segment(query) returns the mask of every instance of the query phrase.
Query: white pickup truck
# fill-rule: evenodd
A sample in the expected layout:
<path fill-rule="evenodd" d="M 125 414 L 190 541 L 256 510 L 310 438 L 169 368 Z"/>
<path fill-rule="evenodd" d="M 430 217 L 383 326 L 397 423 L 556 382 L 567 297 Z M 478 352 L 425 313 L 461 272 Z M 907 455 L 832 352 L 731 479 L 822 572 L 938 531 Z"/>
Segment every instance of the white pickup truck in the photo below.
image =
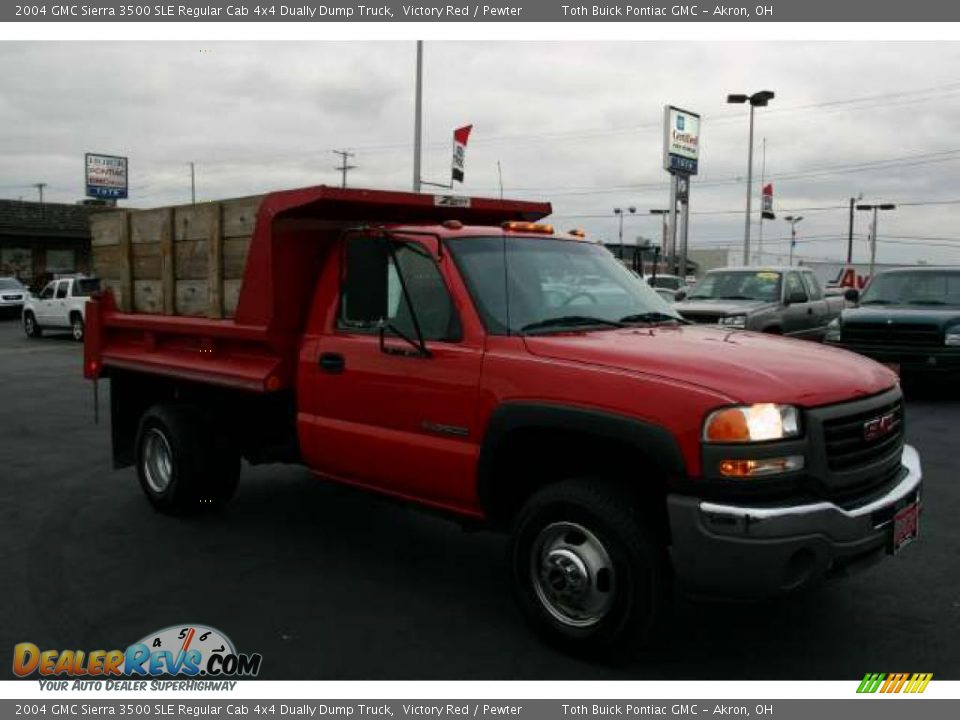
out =
<path fill-rule="evenodd" d="M 74 340 L 82 341 L 84 336 L 85 318 L 85 307 L 90 295 L 101 288 L 98 278 L 84 277 L 57 278 L 48 283 L 39 295 L 27 297 L 23 309 L 23 324 L 25 333 L 32 338 L 40 337 L 44 330 L 70 330 Z"/>

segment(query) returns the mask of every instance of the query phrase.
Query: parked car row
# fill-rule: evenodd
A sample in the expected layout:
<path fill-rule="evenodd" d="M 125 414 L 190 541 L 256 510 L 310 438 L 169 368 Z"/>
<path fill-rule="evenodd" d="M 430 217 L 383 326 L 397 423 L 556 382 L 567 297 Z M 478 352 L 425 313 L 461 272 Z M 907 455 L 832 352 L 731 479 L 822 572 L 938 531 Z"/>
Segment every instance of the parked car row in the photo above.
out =
<path fill-rule="evenodd" d="M 709 271 L 692 289 L 685 288 L 680 277 L 668 275 L 647 278 L 648 284 L 686 320 L 695 324 L 708 324 L 814 340 L 868 356 L 901 373 L 960 371 L 960 267 L 896 268 L 877 273 L 864 290 L 823 289 L 811 269 L 802 267 L 736 267 Z"/>

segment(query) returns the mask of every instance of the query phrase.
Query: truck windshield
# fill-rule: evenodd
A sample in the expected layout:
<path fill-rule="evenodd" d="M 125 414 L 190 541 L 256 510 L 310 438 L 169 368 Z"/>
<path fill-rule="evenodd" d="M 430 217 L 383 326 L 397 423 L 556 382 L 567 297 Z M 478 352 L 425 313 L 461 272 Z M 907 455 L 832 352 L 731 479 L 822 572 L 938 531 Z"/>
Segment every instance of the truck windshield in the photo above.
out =
<path fill-rule="evenodd" d="M 447 242 L 488 331 L 495 334 L 529 334 L 565 331 L 573 329 L 604 329 L 636 324 L 649 324 L 683 322 L 680 316 L 644 282 L 614 258 L 606 248 L 588 243 L 555 239 L 526 237 L 457 238 Z"/>
<path fill-rule="evenodd" d="M 941 306 L 939 305 L 960 306 L 960 271 L 898 271 L 878 274 L 871 281 L 863 293 L 860 301 L 861 305 L 881 304 L 922 305 Z"/>
<path fill-rule="evenodd" d="M 779 272 L 761 271 L 719 271 L 708 273 L 693 289 L 689 295 L 689 299 L 712 299 L 753 300 L 773 302 L 779 300 L 781 293 L 781 276 Z"/>

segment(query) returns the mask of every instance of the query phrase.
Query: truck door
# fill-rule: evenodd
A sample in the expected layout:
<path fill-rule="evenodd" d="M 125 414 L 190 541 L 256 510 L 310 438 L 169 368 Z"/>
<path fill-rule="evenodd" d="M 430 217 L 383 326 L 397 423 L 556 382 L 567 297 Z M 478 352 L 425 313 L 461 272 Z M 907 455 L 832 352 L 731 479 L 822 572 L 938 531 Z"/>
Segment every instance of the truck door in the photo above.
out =
<path fill-rule="evenodd" d="M 820 339 L 825 333 L 826 325 L 831 321 L 829 305 L 815 276 L 812 272 L 802 272 L 801 277 L 804 284 L 813 313 L 814 322 L 811 329 L 812 331 L 811 336 L 815 336 Z"/>
<path fill-rule="evenodd" d="M 326 327 L 304 342 L 300 371 L 301 395 L 308 394 L 306 409 L 301 402 L 300 443 L 309 465 L 321 474 L 450 507 L 467 508 L 475 506 L 475 466 L 479 444 L 476 411 L 482 356 L 482 338 L 465 338 L 461 321 L 448 288 L 450 256 L 439 257 L 436 240 L 401 240 L 356 233 L 342 239 L 339 294 L 326 302 L 337 302 L 337 313 L 328 313 Z M 415 341 L 422 334 L 426 354 L 422 354 L 398 334 Z M 379 319 L 386 323 L 381 344 Z"/>
<path fill-rule="evenodd" d="M 41 326 L 50 324 L 49 320 L 52 310 L 51 306 L 55 301 L 54 297 L 56 290 L 57 282 L 54 281 L 47 284 L 42 290 L 34 304 L 34 311 L 37 321 Z"/>
<path fill-rule="evenodd" d="M 60 280 L 57 284 L 55 296 L 53 300 L 49 303 L 50 313 L 46 320 L 45 324 L 52 326 L 69 326 L 68 298 L 71 280 Z"/>
<path fill-rule="evenodd" d="M 813 311 L 805 288 L 798 272 L 792 271 L 784 274 L 783 317 L 783 334 L 801 337 L 809 335 L 813 330 L 815 320 Z"/>

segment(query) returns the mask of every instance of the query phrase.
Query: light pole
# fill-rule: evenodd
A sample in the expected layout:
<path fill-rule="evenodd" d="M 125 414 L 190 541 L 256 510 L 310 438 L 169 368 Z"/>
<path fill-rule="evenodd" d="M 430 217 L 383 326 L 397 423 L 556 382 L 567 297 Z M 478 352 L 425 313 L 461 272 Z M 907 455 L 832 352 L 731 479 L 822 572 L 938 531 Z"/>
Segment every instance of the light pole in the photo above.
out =
<path fill-rule="evenodd" d="M 882 204 L 857 204 L 856 209 L 860 211 L 872 211 L 873 213 L 870 240 L 870 265 L 869 274 L 871 278 L 874 273 L 876 253 L 877 234 L 878 220 L 878 210 L 894 210 L 897 205 L 890 203 Z"/>
<path fill-rule="evenodd" d="M 636 211 L 636 208 L 631 206 L 626 208 L 614 208 L 613 213 L 619 217 L 619 258 L 623 260 L 623 221 L 626 211 L 633 215 Z"/>
<path fill-rule="evenodd" d="M 655 215 L 660 215 L 662 218 L 662 230 L 661 251 L 666 262 L 673 263 L 673 248 L 667 248 L 668 230 L 668 218 L 670 214 L 670 209 L 650 209 L 648 214 Z"/>
<path fill-rule="evenodd" d="M 727 102 L 733 104 L 749 103 L 750 107 L 749 120 L 748 167 L 746 197 L 745 228 L 743 256 L 743 265 L 749 265 L 749 258 L 751 223 L 752 168 L 753 154 L 754 120 L 754 108 L 759 107 L 765 107 L 775 96 L 775 92 L 767 90 L 761 90 L 750 95 L 742 94 L 728 94 Z"/>
<path fill-rule="evenodd" d="M 803 216 L 785 216 L 784 220 L 790 224 L 791 228 L 791 237 L 789 253 L 789 265 L 793 267 L 793 259 L 794 249 L 796 242 L 796 225 L 803 220 Z"/>

